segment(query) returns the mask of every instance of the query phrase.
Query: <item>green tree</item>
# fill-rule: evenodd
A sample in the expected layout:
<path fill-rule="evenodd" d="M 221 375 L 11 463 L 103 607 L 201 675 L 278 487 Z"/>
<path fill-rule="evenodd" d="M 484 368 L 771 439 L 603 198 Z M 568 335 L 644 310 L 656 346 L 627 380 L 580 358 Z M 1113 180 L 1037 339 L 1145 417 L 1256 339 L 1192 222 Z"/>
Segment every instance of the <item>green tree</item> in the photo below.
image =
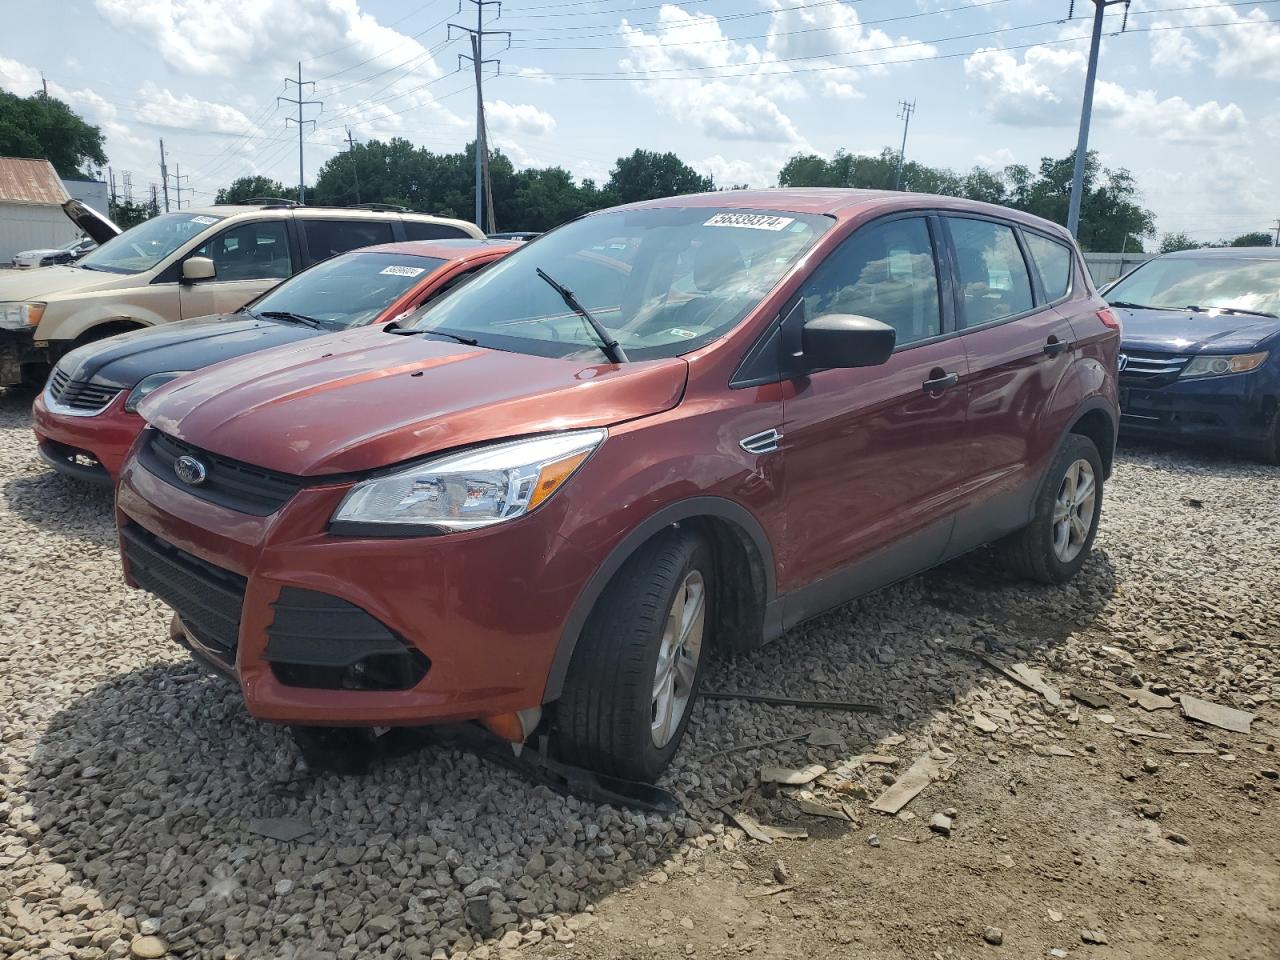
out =
<path fill-rule="evenodd" d="M 64 101 L 38 94 L 23 98 L 0 90 L 0 156 L 41 158 L 49 160 L 59 175 L 65 177 L 88 174 L 88 164 L 105 165 L 104 138 L 99 128 L 84 121 Z"/>
<path fill-rule="evenodd" d="M 286 188 L 282 183 L 264 176 L 245 176 L 234 180 L 229 186 L 217 190 L 215 204 L 236 204 L 255 198 L 275 198 L 297 200 L 297 188 Z"/>
<path fill-rule="evenodd" d="M 1196 249 L 1205 245 L 1195 241 L 1187 234 L 1183 232 L 1176 233 L 1165 233 L 1161 239 L 1158 249 L 1158 253 L 1167 253 L 1185 250 Z"/>
<path fill-rule="evenodd" d="M 144 203 L 132 203 L 121 200 L 109 204 L 109 217 L 121 230 L 126 230 L 159 214 L 159 204 L 153 201 L 148 201 Z"/>
<path fill-rule="evenodd" d="M 675 154 L 636 149 L 631 155 L 618 158 L 603 191 L 611 196 L 614 203 L 625 203 L 714 190 L 713 178 L 700 175 Z"/>
<path fill-rule="evenodd" d="M 1229 241 L 1226 245 L 1233 247 L 1265 247 L 1273 245 L 1273 239 L 1272 234 L 1264 231 L 1258 231 L 1256 232 L 1251 232 L 1240 235 Z"/>

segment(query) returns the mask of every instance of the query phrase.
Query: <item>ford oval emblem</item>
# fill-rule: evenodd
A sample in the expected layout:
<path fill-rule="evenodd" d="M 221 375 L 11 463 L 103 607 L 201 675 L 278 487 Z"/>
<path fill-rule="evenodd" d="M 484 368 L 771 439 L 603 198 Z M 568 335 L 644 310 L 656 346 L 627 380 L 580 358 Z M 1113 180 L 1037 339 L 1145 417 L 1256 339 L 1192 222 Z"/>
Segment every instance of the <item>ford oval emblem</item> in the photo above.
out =
<path fill-rule="evenodd" d="M 207 468 L 200 460 L 188 455 L 184 455 L 177 458 L 174 462 L 174 472 L 183 483 L 194 486 L 204 483 L 207 478 Z"/>

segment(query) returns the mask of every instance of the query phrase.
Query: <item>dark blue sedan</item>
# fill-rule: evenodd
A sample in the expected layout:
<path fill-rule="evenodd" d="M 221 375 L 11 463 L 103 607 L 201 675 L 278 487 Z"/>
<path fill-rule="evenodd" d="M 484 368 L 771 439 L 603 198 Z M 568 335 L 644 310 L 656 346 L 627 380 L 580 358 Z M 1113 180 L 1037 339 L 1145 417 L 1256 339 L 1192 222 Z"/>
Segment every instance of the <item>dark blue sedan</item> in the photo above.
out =
<path fill-rule="evenodd" d="M 1120 361 L 1121 432 L 1233 446 L 1273 464 L 1280 463 L 1280 248 L 1216 248 L 1183 251 L 1154 258 L 1107 288 L 1104 295 L 1121 319 L 1123 331 Z"/>

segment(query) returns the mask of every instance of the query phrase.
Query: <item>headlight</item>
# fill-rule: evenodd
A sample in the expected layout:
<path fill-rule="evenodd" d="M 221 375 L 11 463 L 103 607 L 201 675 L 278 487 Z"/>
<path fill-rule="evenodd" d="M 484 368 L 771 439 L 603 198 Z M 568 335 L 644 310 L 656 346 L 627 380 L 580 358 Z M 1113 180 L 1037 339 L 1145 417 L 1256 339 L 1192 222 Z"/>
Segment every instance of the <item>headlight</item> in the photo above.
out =
<path fill-rule="evenodd" d="M 152 374 L 144 378 L 130 391 L 124 406 L 125 411 L 134 413 L 143 399 L 160 387 L 190 371 L 176 371 Z"/>
<path fill-rule="evenodd" d="M 1239 355 L 1210 355 L 1194 357 L 1184 368 L 1179 376 L 1183 377 L 1210 377 L 1249 372 L 1261 366 L 1268 356 L 1267 352 Z"/>
<path fill-rule="evenodd" d="M 347 524 L 383 525 L 390 534 L 441 532 L 480 528 L 526 515 L 552 496 L 607 436 L 605 429 L 592 429 L 496 444 L 432 460 L 390 475 L 361 482 L 349 491 L 333 516 L 334 532 L 341 533 Z"/>
<path fill-rule="evenodd" d="M 12 329 L 20 329 L 30 327 L 35 327 L 39 324 L 46 306 L 44 303 L 0 302 L 0 327 Z"/>

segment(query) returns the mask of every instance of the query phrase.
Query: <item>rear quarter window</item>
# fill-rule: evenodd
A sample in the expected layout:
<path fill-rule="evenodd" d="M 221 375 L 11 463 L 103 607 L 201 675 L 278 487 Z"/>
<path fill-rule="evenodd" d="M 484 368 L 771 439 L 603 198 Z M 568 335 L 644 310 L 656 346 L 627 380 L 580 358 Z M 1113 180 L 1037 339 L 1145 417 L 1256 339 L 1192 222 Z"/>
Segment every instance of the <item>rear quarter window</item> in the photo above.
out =
<path fill-rule="evenodd" d="M 455 226 L 443 224 L 404 219 L 403 224 L 406 240 L 469 239 L 471 234 Z"/>
<path fill-rule="evenodd" d="M 394 238 L 391 222 L 370 220 L 314 219 L 300 219 L 301 228 L 306 240 L 311 262 L 320 261 L 349 250 L 378 244 L 391 243 Z"/>
<path fill-rule="evenodd" d="M 1047 299 L 1051 301 L 1056 300 L 1066 295 L 1070 289 L 1072 253 L 1069 247 L 1061 243 L 1031 232 L 1024 232 L 1024 237 L 1032 257 L 1039 271 Z"/>

